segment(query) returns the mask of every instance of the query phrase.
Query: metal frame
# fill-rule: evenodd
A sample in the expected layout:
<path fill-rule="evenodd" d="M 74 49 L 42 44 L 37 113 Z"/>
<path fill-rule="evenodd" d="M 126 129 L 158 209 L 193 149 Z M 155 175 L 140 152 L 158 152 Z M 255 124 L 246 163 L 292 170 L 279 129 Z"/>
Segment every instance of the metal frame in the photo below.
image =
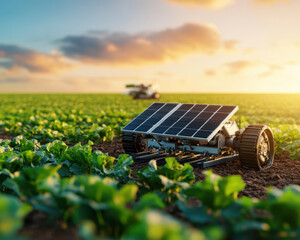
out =
<path fill-rule="evenodd" d="M 165 142 L 161 144 L 168 150 L 171 149 L 176 149 L 186 151 L 184 150 L 188 149 L 188 152 L 195 153 L 208 153 L 214 155 L 218 155 L 218 148 L 214 147 L 204 146 L 192 146 L 186 145 L 178 146 L 177 147 L 175 143 Z M 161 148 L 161 147 L 158 142 L 152 139 L 148 139 L 148 144 L 147 142 L 148 147 Z"/>
<path fill-rule="evenodd" d="M 165 158 L 168 157 L 175 157 L 176 159 L 179 163 L 188 163 L 195 167 L 200 167 L 205 168 L 231 161 L 236 160 L 240 157 L 237 153 L 233 153 L 232 155 L 224 156 L 220 156 L 218 157 L 210 155 L 209 156 L 205 156 L 202 154 L 194 154 L 194 155 L 190 153 L 186 155 L 183 153 L 174 156 L 174 154 L 170 154 L 164 151 L 148 151 L 147 153 L 143 154 L 138 154 L 132 155 L 133 159 L 134 159 L 135 163 L 143 163 L 153 159 L 154 160 L 156 160 L 159 164 L 163 164 L 165 162 Z"/>

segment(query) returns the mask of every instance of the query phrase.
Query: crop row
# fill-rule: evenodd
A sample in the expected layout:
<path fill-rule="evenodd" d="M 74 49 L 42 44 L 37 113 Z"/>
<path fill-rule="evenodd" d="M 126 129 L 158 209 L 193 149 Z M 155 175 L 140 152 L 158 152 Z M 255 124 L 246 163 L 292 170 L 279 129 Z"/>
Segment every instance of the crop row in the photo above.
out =
<path fill-rule="evenodd" d="M 99 151 L 93 151 L 91 147 L 92 141 L 85 145 L 77 144 L 70 148 L 62 141 L 55 141 L 42 145 L 36 140 L 28 140 L 20 136 L 11 140 L 4 140 L 0 142 L 0 183 L 1 187 L 0 202 L 1 213 L 0 222 L 0 239 L 10 239 L 21 228 L 24 217 L 33 210 L 44 211 L 51 219 L 64 220 L 65 224 L 78 226 L 79 235 L 84 239 L 95 239 L 99 238 L 122 239 L 224 239 L 228 238 L 245 239 L 295 239 L 300 237 L 300 190 L 298 186 L 290 186 L 280 190 L 274 188 L 268 190 L 268 200 L 262 200 L 252 199 L 248 197 L 238 197 L 238 193 L 244 189 L 245 185 L 240 176 L 230 176 L 222 178 L 209 171 L 205 171 L 206 179 L 202 182 L 194 183 L 195 179 L 192 168 L 189 164 L 181 165 L 173 158 L 167 158 L 165 165 L 159 167 L 153 159 L 147 166 L 133 176 L 130 166 L 134 161 L 127 155 L 120 155 L 117 160 Z"/>

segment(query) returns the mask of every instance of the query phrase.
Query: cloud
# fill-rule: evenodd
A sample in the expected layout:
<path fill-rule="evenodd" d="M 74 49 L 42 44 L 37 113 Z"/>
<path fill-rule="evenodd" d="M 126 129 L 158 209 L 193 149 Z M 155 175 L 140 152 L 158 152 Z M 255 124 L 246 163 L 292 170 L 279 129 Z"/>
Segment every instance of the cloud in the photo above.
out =
<path fill-rule="evenodd" d="M 217 9 L 222 8 L 229 5 L 235 1 L 231 0 L 167 0 L 167 1 L 179 4 L 184 6 L 199 7 L 209 8 L 213 9 Z"/>
<path fill-rule="evenodd" d="M 205 71 L 205 75 L 211 77 L 215 76 L 216 75 L 220 72 L 221 73 L 225 72 L 233 75 L 237 74 L 247 69 L 256 65 L 254 62 L 246 60 L 239 60 L 237 61 L 229 62 L 221 65 L 214 69 L 209 69 Z"/>
<path fill-rule="evenodd" d="M 254 4 L 259 5 L 270 5 L 282 2 L 290 2 L 290 0 L 254 0 Z"/>
<path fill-rule="evenodd" d="M 275 73 L 284 69 L 284 63 L 283 65 L 273 64 L 269 64 L 265 66 L 266 70 L 261 73 L 260 72 L 257 76 L 261 78 L 268 77 L 274 75 Z"/>
<path fill-rule="evenodd" d="M 230 51 L 235 51 L 237 49 L 237 45 L 241 42 L 239 40 L 233 39 L 234 40 L 230 40 L 224 41 L 223 46 L 224 44 L 224 49 Z"/>
<path fill-rule="evenodd" d="M 239 61 L 235 61 L 224 64 L 223 67 L 225 68 L 229 71 L 234 74 L 238 73 L 246 69 L 255 65 L 252 61 L 244 60 L 237 60 Z"/>
<path fill-rule="evenodd" d="M 288 65 L 294 66 L 299 64 L 299 62 L 294 60 L 288 60 L 290 61 L 286 61 L 285 64 Z"/>
<path fill-rule="evenodd" d="M 24 48 L 14 45 L 8 45 L 0 44 L 0 61 L 0 67 L 7 69 L 23 68 L 33 73 L 57 73 L 74 67 L 74 65 L 67 62 L 63 56 L 54 51 L 50 54 L 51 55 Z"/>
<path fill-rule="evenodd" d="M 187 55 L 196 54 L 213 54 L 222 46 L 220 34 L 214 27 L 208 25 L 192 23 L 188 23 L 176 28 L 163 30 L 156 32 L 147 32 L 135 34 L 131 34 L 119 32 L 115 33 L 107 32 L 100 32 L 96 35 L 68 36 L 58 41 L 60 45 L 60 49 L 67 57 L 79 60 L 86 63 L 95 64 L 137 65 L 161 62 L 177 59 Z"/>
<path fill-rule="evenodd" d="M 262 62 L 258 60 L 237 60 L 239 61 L 234 61 L 226 63 L 225 63 L 214 68 L 204 70 L 204 74 L 208 77 L 223 76 L 227 75 L 227 74 L 231 76 L 240 74 L 244 74 L 244 76 L 252 76 L 262 78 L 272 76 L 278 73 L 283 71 L 285 69 L 285 65 L 288 65 L 288 63 L 275 64 L 266 62 Z"/>

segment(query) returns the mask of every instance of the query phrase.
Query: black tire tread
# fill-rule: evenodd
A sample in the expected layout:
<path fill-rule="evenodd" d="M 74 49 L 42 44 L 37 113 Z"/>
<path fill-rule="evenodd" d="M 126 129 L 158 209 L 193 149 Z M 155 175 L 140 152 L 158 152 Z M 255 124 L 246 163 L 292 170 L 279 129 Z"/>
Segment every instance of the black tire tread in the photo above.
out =
<path fill-rule="evenodd" d="M 261 134 L 261 132 L 267 127 L 264 125 L 249 125 L 244 131 L 241 136 L 240 141 L 239 157 L 242 165 L 247 168 L 253 168 L 251 169 L 261 170 L 263 169 L 259 164 L 257 160 L 257 145 L 258 139 Z"/>
<path fill-rule="evenodd" d="M 123 133 L 122 142 L 122 143 L 125 153 L 130 154 L 136 153 L 137 151 L 136 152 L 135 141 L 135 136 L 133 134 Z"/>

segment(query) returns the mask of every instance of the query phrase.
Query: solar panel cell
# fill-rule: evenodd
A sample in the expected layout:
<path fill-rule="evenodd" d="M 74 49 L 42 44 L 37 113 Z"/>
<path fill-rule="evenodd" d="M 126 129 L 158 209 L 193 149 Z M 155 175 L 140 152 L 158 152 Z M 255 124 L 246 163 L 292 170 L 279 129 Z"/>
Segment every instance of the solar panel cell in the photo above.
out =
<path fill-rule="evenodd" d="M 182 128 L 174 127 L 173 127 L 169 129 L 165 132 L 165 134 L 176 135 L 182 130 Z"/>
<path fill-rule="evenodd" d="M 144 124 L 140 126 L 135 130 L 138 131 L 143 132 L 147 132 L 149 130 L 151 130 L 149 129 L 153 127 L 152 123 L 151 125 L 146 125 Z"/>
<path fill-rule="evenodd" d="M 189 112 L 187 112 L 183 117 L 183 119 L 187 119 L 191 120 L 196 117 L 199 113 L 200 112 L 191 111 Z"/>
<path fill-rule="evenodd" d="M 200 113 L 197 117 L 197 119 L 203 119 L 207 120 L 215 113 L 211 112 L 204 112 Z"/>
<path fill-rule="evenodd" d="M 194 136 L 193 134 L 193 137 L 202 138 L 206 138 L 213 132 L 211 131 L 199 130 L 199 132 L 198 130 Z"/>
<path fill-rule="evenodd" d="M 165 132 L 169 127 L 165 126 L 160 126 L 156 128 L 152 131 L 152 133 L 161 134 Z"/>
<path fill-rule="evenodd" d="M 175 122 L 180 119 L 181 116 L 176 116 L 172 115 L 165 120 L 168 121 L 175 123 L 173 122 Z"/>
<path fill-rule="evenodd" d="M 183 130 L 177 135 L 182 136 L 186 136 L 190 137 L 194 135 L 196 133 L 197 129 L 189 129 L 187 128 Z"/>
<path fill-rule="evenodd" d="M 169 126 L 173 125 L 174 121 L 166 120 L 160 124 L 160 126 L 164 126 L 171 127 Z"/>
<path fill-rule="evenodd" d="M 202 130 L 206 130 L 210 131 L 214 130 L 218 125 L 219 127 L 220 121 L 219 123 L 217 122 L 208 122 L 210 123 L 206 123 L 201 129 Z"/>
<path fill-rule="evenodd" d="M 188 126 L 187 124 L 187 128 L 197 129 L 201 128 L 201 126 L 208 120 L 206 119 L 196 118 L 196 119 L 192 121 Z"/>
<path fill-rule="evenodd" d="M 149 116 L 156 112 L 158 110 L 151 109 L 149 109 L 145 111 L 138 116 Z"/>
<path fill-rule="evenodd" d="M 191 110 L 192 111 L 200 112 L 206 107 L 208 106 L 206 105 L 202 105 L 198 104 L 194 106 Z"/>
<path fill-rule="evenodd" d="M 233 111 L 236 107 L 237 106 L 222 106 L 221 109 L 218 110 L 218 112 L 224 112 L 229 113 Z"/>
<path fill-rule="evenodd" d="M 180 120 L 173 125 L 175 127 L 183 128 L 187 126 L 187 123 L 188 125 L 190 121 Z"/>
<path fill-rule="evenodd" d="M 124 130 L 128 130 L 129 131 L 133 130 L 139 126 L 139 124 L 128 124 L 127 126 L 122 129 Z"/>
<path fill-rule="evenodd" d="M 147 109 L 151 110 L 149 109 L 155 109 L 156 110 L 163 106 L 165 104 L 163 103 L 154 103 Z"/>
<path fill-rule="evenodd" d="M 183 110 L 189 110 L 195 105 L 193 104 L 182 104 L 178 110 L 180 111 Z"/>
<path fill-rule="evenodd" d="M 213 119 L 224 119 L 222 120 L 226 119 L 229 114 L 230 113 L 221 113 L 217 112 L 217 114 L 216 112 L 212 118 Z"/>
<path fill-rule="evenodd" d="M 214 112 L 218 110 L 221 106 L 219 105 L 208 105 L 207 109 L 206 107 L 204 111 L 209 112 Z"/>
<path fill-rule="evenodd" d="M 201 129 L 206 130 L 213 130 L 218 126 L 226 119 L 229 114 L 230 113 L 217 113 L 213 115 Z"/>

